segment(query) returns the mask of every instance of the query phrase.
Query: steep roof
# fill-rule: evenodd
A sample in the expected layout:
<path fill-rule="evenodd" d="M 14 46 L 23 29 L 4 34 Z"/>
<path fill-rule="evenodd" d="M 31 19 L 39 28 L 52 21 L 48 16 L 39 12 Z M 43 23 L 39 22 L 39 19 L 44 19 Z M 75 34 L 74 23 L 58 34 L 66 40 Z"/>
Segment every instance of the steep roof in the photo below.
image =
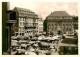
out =
<path fill-rule="evenodd" d="M 38 15 L 29 9 L 22 8 L 16 7 L 12 10 L 16 9 L 20 14 L 18 15 L 20 16 L 24 16 L 34 18 L 32 17 L 38 18 Z"/>
<path fill-rule="evenodd" d="M 19 11 L 17 12 L 24 12 L 24 13 L 28 11 L 33 12 L 31 10 L 23 8 L 18 7 L 14 7 Z"/>
<path fill-rule="evenodd" d="M 65 11 L 55 11 L 48 16 L 71 16 Z"/>

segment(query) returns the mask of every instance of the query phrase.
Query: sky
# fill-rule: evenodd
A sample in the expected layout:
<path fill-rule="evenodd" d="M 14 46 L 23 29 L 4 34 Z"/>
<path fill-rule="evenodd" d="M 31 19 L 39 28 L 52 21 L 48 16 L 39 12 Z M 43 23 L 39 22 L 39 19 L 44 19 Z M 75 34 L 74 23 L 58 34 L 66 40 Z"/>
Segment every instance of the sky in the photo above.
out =
<path fill-rule="evenodd" d="M 46 17 L 47 16 L 52 12 L 57 11 L 65 11 L 71 15 L 79 16 L 78 15 L 78 3 L 76 2 L 10 2 L 10 7 L 11 11 L 14 7 L 19 7 L 29 9 L 36 13 L 37 14 L 42 17 L 43 21 Z"/>

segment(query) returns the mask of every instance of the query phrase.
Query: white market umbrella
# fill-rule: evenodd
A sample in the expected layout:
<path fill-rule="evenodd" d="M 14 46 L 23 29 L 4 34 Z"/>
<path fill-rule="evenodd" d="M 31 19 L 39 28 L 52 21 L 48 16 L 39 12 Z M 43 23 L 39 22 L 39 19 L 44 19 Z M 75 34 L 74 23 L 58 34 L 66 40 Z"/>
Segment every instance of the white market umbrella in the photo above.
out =
<path fill-rule="evenodd" d="M 37 41 L 35 42 L 39 42 L 41 41 Z"/>
<path fill-rule="evenodd" d="M 17 51 L 21 51 L 23 49 L 16 49 Z"/>
<path fill-rule="evenodd" d="M 54 46 L 52 45 L 51 44 L 50 48 L 54 49 Z"/>
<path fill-rule="evenodd" d="M 26 44 L 30 46 L 32 44 Z"/>
<path fill-rule="evenodd" d="M 47 37 L 47 39 L 50 39 L 52 37 Z"/>
<path fill-rule="evenodd" d="M 51 40 L 55 40 L 55 38 L 51 38 Z"/>
<path fill-rule="evenodd" d="M 28 52 L 26 50 L 25 55 L 28 55 Z"/>
<path fill-rule="evenodd" d="M 16 46 L 19 45 L 15 42 L 12 42 L 11 44 L 12 46 Z"/>
<path fill-rule="evenodd" d="M 50 50 L 55 51 L 55 49 L 52 49 Z"/>
<path fill-rule="evenodd" d="M 61 36 L 56 35 L 58 36 L 54 36 L 58 38 L 59 37 Z"/>
<path fill-rule="evenodd" d="M 17 37 L 13 36 L 12 35 L 11 39 L 17 39 Z"/>
<path fill-rule="evenodd" d="M 18 41 L 20 42 L 23 43 L 21 42 L 25 43 L 28 41 L 22 40 Z"/>
<path fill-rule="evenodd" d="M 34 46 L 38 46 L 38 44 L 34 44 Z"/>
<path fill-rule="evenodd" d="M 51 38 L 55 39 L 59 39 L 55 36 Z"/>
<path fill-rule="evenodd" d="M 21 51 L 21 49 L 15 49 L 20 53 Z"/>
<path fill-rule="evenodd" d="M 58 55 L 58 53 L 53 53 L 50 55 Z"/>
<path fill-rule="evenodd" d="M 11 42 L 19 42 L 16 40 L 11 40 Z"/>
<path fill-rule="evenodd" d="M 28 52 L 28 55 L 37 55 L 33 52 Z"/>
<path fill-rule="evenodd" d="M 58 39 L 56 36 L 54 39 Z"/>
<path fill-rule="evenodd" d="M 30 51 L 35 51 L 35 49 L 31 48 Z"/>
<path fill-rule="evenodd" d="M 26 50 L 25 49 L 21 49 L 21 52 L 26 52 Z"/>
<path fill-rule="evenodd" d="M 46 37 L 42 35 L 41 37 L 44 38 Z"/>
<path fill-rule="evenodd" d="M 22 47 L 26 47 L 28 45 L 26 44 L 21 44 Z"/>
<path fill-rule="evenodd" d="M 22 36 L 18 35 L 17 38 L 22 39 Z"/>
<path fill-rule="evenodd" d="M 38 40 L 41 40 L 42 38 L 43 37 L 38 37 Z"/>
<path fill-rule="evenodd" d="M 45 38 L 45 36 L 44 36 L 41 38 Z"/>
<path fill-rule="evenodd" d="M 14 38 L 16 36 L 11 36 L 11 38 Z"/>
<path fill-rule="evenodd" d="M 17 37 L 21 37 L 19 34 Z"/>
<path fill-rule="evenodd" d="M 35 42 L 30 41 L 29 43 L 31 44 Z"/>
<path fill-rule="evenodd" d="M 21 50 L 23 49 L 16 49 L 20 54 L 21 52 Z"/>
<path fill-rule="evenodd" d="M 18 52 L 16 51 L 12 52 L 11 51 L 11 55 L 14 55 Z"/>
<path fill-rule="evenodd" d="M 51 50 L 51 54 L 55 53 L 55 49 L 51 49 L 50 52 Z"/>
<path fill-rule="evenodd" d="M 12 39 L 16 38 L 14 37 L 16 36 L 11 36 Z"/>
<path fill-rule="evenodd" d="M 49 46 L 49 44 L 45 42 L 41 42 L 42 45 Z"/>
<path fill-rule="evenodd" d="M 47 40 L 51 40 L 51 37 L 46 37 L 48 38 L 44 38 Z"/>

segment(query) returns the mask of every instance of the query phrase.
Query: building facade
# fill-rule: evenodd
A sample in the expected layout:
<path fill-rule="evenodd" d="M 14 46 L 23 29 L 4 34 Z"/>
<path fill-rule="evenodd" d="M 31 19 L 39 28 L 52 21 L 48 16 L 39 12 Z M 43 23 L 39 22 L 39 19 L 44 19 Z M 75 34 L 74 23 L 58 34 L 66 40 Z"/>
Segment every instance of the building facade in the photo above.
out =
<path fill-rule="evenodd" d="M 55 11 L 46 17 L 47 23 L 47 33 L 50 33 L 57 34 L 58 31 L 60 31 L 64 34 L 65 33 L 72 33 L 74 31 L 73 24 L 72 16 L 70 16 L 67 12 L 63 11 Z"/>
<path fill-rule="evenodd" d="M 38 26 L 39 34 L 42 34 L 43 32 L 43 22 L 42 17 L 39 16 L 38 22 Z"/>
<path fill-rule="evenodd" d="M 4 56 L 5 52 L 9 54 L 10 54 L 11 50 L 10 52 L 11 48 L 11 38 L 12 34 L 11 31 L 12 33 L 12 28 L 15 23 L 16 25 L 16 12 L 10 10 L 9 7 L 9 2 L 2 2 L 2 53 Z M 14 29 L 13 28 L 13 30 L 14 30 Z"/>
<path fill-rule="evenodd" d="M 38 33 L 38 15 L 31 11 L 31 10 L 17 7 L 16 6 L 13 10 L 16 12 L 18 25 L 19 31 L 18 29 L 18 34 L 24 36 L 28 36 L 26 37 L 30 36 L 33 36 Z"/>
<path fill-rule="evenodd" d="M 78 30 L 78 16 L 73 16 L 73 22 L 74 30 Z"/>

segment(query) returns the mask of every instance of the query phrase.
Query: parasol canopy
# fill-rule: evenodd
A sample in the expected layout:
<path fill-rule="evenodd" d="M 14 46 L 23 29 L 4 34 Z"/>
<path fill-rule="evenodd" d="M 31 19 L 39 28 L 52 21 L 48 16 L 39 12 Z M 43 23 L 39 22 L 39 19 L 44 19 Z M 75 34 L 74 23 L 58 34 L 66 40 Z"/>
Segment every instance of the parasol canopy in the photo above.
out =
<path fill-rule="evenodd" d="M 26 52 L 26 50 L 25 49 L 21 49 L 21 52 Z"/>
<path fill-rule="evenodd" d="M 27 47 L 27 45 L 25 44 L 21 44 L 22 47 Z"/>
<path fill-rule="evenodd" d="M 59 39 L 58 36 L 53 36 L 55 37 L 51 37 L 54 39 Z"/>
<path fill-rule="evenodd" d="M 31 41 L 29 43 L 31 44 L 35 42 Z"/>
<path fill-rule="evenodd" d="M 30 51 L 35 51 L 35 49 L 31 48 L 30 47 Z"/>
<path fill-rule="evenodd" d="M 11 40 L 11 42 L 19 42 L 16 40 Z"/>
<path fill-rule="evenodd" d="M 17 39 L 17 37 L 13 36 L 11 36 L 11 39 Z"/>
<path fill-rule="evenodd" d="M 38 40 L 41 40 L 43 38 L 40 36 L 39 35 Z"/>
<path fill-rule="evenodd" d="M 37 54 L 33 52 L 29 52 L 26 54 L 31 55 L 35 55 Z"/>
<path fill-rule="evenodd" d="M 19 45 L 15 42 L 12 42 L 11 45 L 13 46 L 17 46 Z"/>
<path fill-rule="evenodd" d="M 18 42 L 25 43 L 28 41 L 22 40 L 21 40 Z"/>

